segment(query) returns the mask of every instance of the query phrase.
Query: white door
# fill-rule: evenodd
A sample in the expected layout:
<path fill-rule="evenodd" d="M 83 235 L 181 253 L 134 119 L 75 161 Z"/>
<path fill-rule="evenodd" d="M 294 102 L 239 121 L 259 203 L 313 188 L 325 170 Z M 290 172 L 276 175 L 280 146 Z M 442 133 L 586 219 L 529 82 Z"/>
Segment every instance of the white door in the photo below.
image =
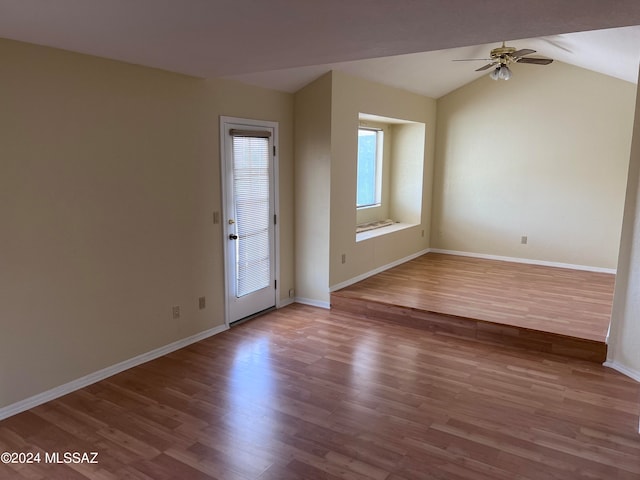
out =
<path fill-rule="evenodd" d="M 227 323 L 229 324 L 275 306 L 276 302 L 275 257 L 275 192 L 274 177 L 277 127 L 275 123 L 221 117 L 221 134 L 224 207 L 223 223 L 226 277 L 226 305 Z"/>

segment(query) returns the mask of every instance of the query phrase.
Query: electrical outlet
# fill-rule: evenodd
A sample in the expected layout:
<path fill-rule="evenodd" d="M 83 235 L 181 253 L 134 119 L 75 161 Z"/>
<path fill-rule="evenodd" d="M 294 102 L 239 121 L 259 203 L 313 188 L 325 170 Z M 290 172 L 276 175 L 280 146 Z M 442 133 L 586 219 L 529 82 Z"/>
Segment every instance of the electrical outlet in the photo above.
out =
<path fill-rule="evenodd" d="M 200 310 L 205 309 L 206 305 L 206 299 L 203 295 L 203 297 L 199 297 L 198 301 L 198 305 Z"/>
<path fill-rule="evenodd" d="M 421 237 L 424 237 L 425 236 L 425 232 L 424 228 L 421 232 Z"/>
<path fill-rule="evenodd" d="M 290 298 L 294 298 L 295 294 L 295 290 L 292 288 L 290 288 L 288 293 L 289 297 Z"/>
<path fill-rule="evenodd" d="M 526 244 L 528 243 L 528 237 L 526 236 L 522 236 L 521 239 L 521 244 L 525 245 Z"/>
<path fill-rule="evenodd" d="M 172 316 L 173 320 L 176 320 L 180 318 L 180 306 L 173 306 L 172 309 Z"/>
<path fill-rule="evenodd" d="M 344 264 L 346 263 L 346 254 L 343 253 L 341 257 L 341 263 Z"/>
<path fill-rule="evenodd" d="M 214 211 L 213 214 L 213 224 L 219 224 L 220 222 L 220 212 L 218 211 Z"/>

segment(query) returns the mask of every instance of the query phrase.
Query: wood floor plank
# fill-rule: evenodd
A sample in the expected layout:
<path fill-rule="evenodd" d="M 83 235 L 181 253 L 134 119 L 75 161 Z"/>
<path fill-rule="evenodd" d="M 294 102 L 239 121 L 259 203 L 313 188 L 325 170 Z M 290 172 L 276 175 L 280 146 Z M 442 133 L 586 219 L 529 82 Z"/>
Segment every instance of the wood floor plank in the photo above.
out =
<path fill-rule="evenodd" d="M 0 464 L 0 479 L 172 480 L 176 479 L 265 480 L 311 479 L 444 480 L 606 480 L 640 479 L 640 436 L 637 431 L 640 412 L 640 385 L 631 379 L 595 363 L 468 340 L 344 312 L 292 305 L 33 409 L 0 422 L 0 451 L 97 451 L 99 464 Z"/>

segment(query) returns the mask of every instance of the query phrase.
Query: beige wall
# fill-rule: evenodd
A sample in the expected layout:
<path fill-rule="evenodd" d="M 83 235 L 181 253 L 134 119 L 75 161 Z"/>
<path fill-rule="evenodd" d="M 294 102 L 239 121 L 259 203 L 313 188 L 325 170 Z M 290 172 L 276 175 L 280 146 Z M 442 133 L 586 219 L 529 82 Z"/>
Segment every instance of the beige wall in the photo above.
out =
<path fill-rule="evenodd" d="M 640 177 L 640 94 L 637 99 L 627 186 L 623 228 L 621 239 L 611 326 L 609 335 L 608 362 L 632 375 L 640 381 L 640 214 L 640 197 L 639 193 Z"/>
<path fill-rule="evenodd" d="M 435 100 L 345 75 L 335 71 L 327 74 L 295 94 L 295 154 L 296 232 L 296 298 L 328 305 L 330 287 L 428 248 L 431 200 L 431 182 L 434 146 L 435 122 Z M 356 210 L 357 131 L 360 113 L 427 123 L 424 159 L 424 180 L 421 223 L 412 228 L 356 243 L 355 238 Z M 346 255 L 346 264 L 341 263 L 342 253 Z"/>
<path fill-rule="evenodd" d="M 212 224 L 212 212 L 221 209 L 218 131 L 219 114 L 280 121 L 281 297 L 294 287 L 293 226 L 293 96 L 222 81 L 206 81 L 171 73 L 0 39 L 0 91 L 3 99 L 0 111 L 1 176 L 0 291 L 0 408 L 179 339 L 223 324 L 223 263 L 220 225 Z M 171 305 L 181 305 L 183 318 L 175 322 L 171 317 Z M 207 296 L 207 309 L 197 310 L 197 297 Z"/>
<path fill-rule="evenodd" d="M 486 76 L 438 100 L 438 127 L 432 236 L 432 247 L 453 250 L 608 268 L 616 268 L 630 145 L 635 92 L 633 84 L 564 64 L 555 62 L 548 66 L 515 65 L 513 78 L 507 82 L 492 81 Z M 528 236 L 528 245 L 520 245 L 522 235 Z"/>
<path fill-rule="evenodd" d="M 426 126 L 422 123 L 394 124 L 392 129 L 394 138 L 392 159 L 394 159 L 390 181 L 393 200 L 390 217 L 395 221 L 412 224 L 422 223 L 422 206 L 424 179 L 425 157 L 424 147 Z M 426 212 L 426 218 L 430 218 L 431 212 Z M 426 181 L 431 182 L 433 178 L 429 177 Z"/>
<path fill-rule="evenodd" d="M 295 94 L 295 201 L 296 277 L 296 297 L 301 300 L 315 302 L 328 302 L 329 256 L 329 225 L 331 130 L 331 92 L 332 75 L 331 71 Z"/>
<path fill-rule="evenodd" d="M 423 250 L 429 247 L 429 236 L 436 113 L 436 101 L 429 98 L 346 75 L 339 72 L 333 72 L 331 126 L 330 272 L 329 286 L 334 286 Z M 357 130 L 359 113 L 363 113 L 424 123 L 426 127 L 424 155 L 422 216 L 421 223 L 411 228 L 355 243 L 356 211 L 355 207 L 356 187 Z M 346 255 L 346 264 L 341 262 L 342 254 Z"/>

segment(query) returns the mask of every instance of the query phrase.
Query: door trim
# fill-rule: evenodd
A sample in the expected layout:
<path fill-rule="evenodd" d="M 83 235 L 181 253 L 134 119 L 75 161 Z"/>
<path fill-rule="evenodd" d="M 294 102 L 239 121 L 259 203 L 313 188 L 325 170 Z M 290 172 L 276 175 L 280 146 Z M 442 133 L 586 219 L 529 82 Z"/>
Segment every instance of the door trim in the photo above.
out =
<path fill-rule="evenodd" d="M 222 237 L 223 253 L 224 305 L 224 321 L 227 328 L 230 324 L 230 315 L 228 301 L 230 290 L 228 283 L 227 260 L 229 242 L 227 241 L 224 221 L 227 193 L 226 179 L 227 175 L 227 168 L 225 158 L 225 138 L 226 124 L 242 125 L 248 128 L 254 127 L 273 128 L 273 144 L 275 148 L 275 153 L 273 161 L 274 212 L 277 220 L 274 226 L 274 278 L 276 282 L 275 295 L 275 307 L 280 309 L 281 303 L 279 291 L 281 286 L 280 277 L 280 229 L 279 188 L 279 155 L 280 151 L 279 140 L 279 122 L 258 120 L 227 116 L 219 116 L 219 141 L 221 176 L 221 216 L 221 228 L 219 233 Z"/>

